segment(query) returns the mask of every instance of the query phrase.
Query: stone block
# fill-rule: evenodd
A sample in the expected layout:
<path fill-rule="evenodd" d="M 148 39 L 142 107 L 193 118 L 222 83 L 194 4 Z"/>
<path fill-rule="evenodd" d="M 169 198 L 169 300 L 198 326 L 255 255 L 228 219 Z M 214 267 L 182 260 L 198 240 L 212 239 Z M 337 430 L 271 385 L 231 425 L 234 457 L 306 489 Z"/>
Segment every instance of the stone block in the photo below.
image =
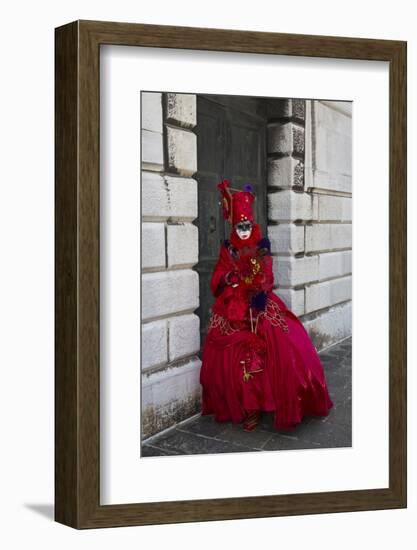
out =
<path fill-rule="evenodd" d="M 352 130 L 351 102 L 346 102 L 314 101 L 315 121 L 316 125 L 346 136 L 352 136 Z"/>
<path fill-rule="evenodd" d="M 318 221 L 341 221 L 343 222 L 352 220 L 352 199 L 349 197 L 345 197 L 330 195 L 320 195 L 317 196 L 318 202 Z"/>
<path fill-rule="evenodd" d="M 318 127 L 316 131 L 315 154 L 316 164 L 315 166 L 317 170 L 328 173 L 333 177 L 337 174 L 352 176 L 352 141 L 351 137 L 342 135 L 322 127 Z"/>
<path fill-rule="evenodd" d="M 293 155 L 304 156 L 305 136 L 304 128 L 293 124 L 292 130 L 293 138 Z"/>
<path fill-rule="evenodd" d="M 305 243 L 305 248 L 306 252 L 311 252 L 349 248 L 352 246 L 352 228 L 351 224 L 314 224 L 306 226 Z"/>
<path fill-rule="evenodd" d="M 166 121 L 172 123 L 188 128 L 192 128 L 196 126 L 197 122 L 197 96 L 193 94 L 188 94 L 166 93 Z"/>
<path fill-rule="evenodd" d="M 316 125 L 313 130 L 314 133 L 312 142 L 314 163 L 314 169 L 320 171 L 328 173 L 327 160 L 328 156 L 327 153 L 328 147 L 328 143 L 327 139 L 328 137 L 326 128 Z"/>
<path fill-rule="evenodd" d="M 266 98 L 265 102 L 267 110 L 267 118 L 270 119 L 287 118 L 291 116 L 291 99 Z"/>
<path fill-rule="evenodd" d="M 352 295 L 352 280 L 351 276 L 348 276 L 307 286 L 305 289 L 305 312 L 307 313 L 332 306 L 334 305 L 351 299 Z"/>
<path fill-rule="evenodd" d="M 293 186 L 298 187 L 302 187 L 304 186 L 305 176 L 305 166 L 303 161 L 299 160 L 298 159 L 294 167 L 293 176 Z"/>
<path fill-rule="evenodd" d="M 148 323 L 142 323 L 141 344 L 141 367 L 143 371 L 151 367 L 166 363 L 168 360 L 168 343 L 167 320 L 159 320 Z"/>
<path fill-rule="evenodd" d="M 272 225 L 268 226 L 268 236 L 271 242 L 271 253 L 292 254 L 297 254 L 304 251 L 304 226 L 283 223 L 278 225 Z"/>
<path fill-rule="evenodd" d="M 285 123 L 270 123 L 267 127 L 267 141 L 268 153 L 277 153 L 285 155 L 290 155 L 294 154 L 303 155 L 304 151 L 304 143 L 305 139 L 303 127 L 291 122 L 287 122 Z"/>
<path fill-rule="evenodd" d="M 200 320 L 198 316 L 194 314 L 189 314 L 185 315 L 177 316 L 168 319 L 169 349 L 169 362 L 188 355 L 197 353 L 200 349 Z"/>
<path fill-rule="evenodd" d="M 164 176 L 150 172 L 142 171 L 142 215 L 144 220 L 161 221 L 165 220 L 176 221 L 191 221 L 196 218 L 198 213 L 197 182 L 192 179 L 170 176 Z"/>
<path fill-rule="evenodd" d="M 290 288 L 286 289 L 282 288 L 274 290 L 274 291 L 284 302 L 287 306 L 295 315 L 299 316 L 305 314 L 305 293 L 304 289 L 292 289 Z"/>
<path fill-rule="evenodd" d="M 167 249 L 168 267 L 183 265 L 193 265 L 198 263 L 198 228 L 194 225 L 190 223 L 179 222 L 175 224 L 167 224 Z"/>
<path fill-rule="evenodd" d="M 326 105 L 331 108 L 342 113 L 347 116 L 351 118 L 352 116 L 352 108 L 353 102 L 351 101 L 343 101 L 333 100 L 335 101 L 327 100 L 320 100 L 320 104 Z"/>
<path fill-rule="evenodd" d="M 345 303 L 335 306 L 323 312 L 313 319 L 304 321 L 303 323 L 314 343 L 316 347 L 319 351 L 352 335 L 352 302 L 345 302 Z"/>
<path fill-rule="evenodd" d="M 305 120 L 305 113 L 306 101 L 303 99 L 291 99 L 291 109 L 292 111 L 291 116 L 298 119 L 303 120 Z"/>
<path fill-rule="evenodd" d="M 325 190 L 334 191 L 339 191 L 348 193 L 352 193 L 352 179 L 351 175 L 347 175 L 338 173 L 331 173 L 319 170 L 313 170 L 313 181 L 311 187 L 312 189 L 317 188 Z"/>
<path fill-rule="evenodd" d="M 185 176 L 192 176 L 197 170 L 197 137 L 193 132 L 169 126 L 167 126 L 168 167 L 168 170 Z"/>
<path fill-rule="evenodd" d="M 271 221 L 308 221 L 312 219 L 313 215 L 313 203 L 314 199 L 312 195 L 308 193 L 302 193 L 290 190 L 286 190 L 268 194 L 268 216 Z"/>
<path fill-rule="evenodd" d="M 162 134 L 143 129 L 141 133 L 142 139 L 142 169 L 146 170 L 161 171 L 164 169 L 163 144 Z"/>
<path fill-rule="evenodd" d="M 291 154 L 293 149 L 292 134 L 292 128 L 293 124 L 289 122 L 283 124 L 281 123 L 274 123 L 268 124 L 267 129 L 267 152 L 272 153 Z"/>
<path fill-rule="evenodd" d="M 309 282 L 316 281 L 318 280 L 318 256 L 314 256 L 297 258 L 289 256 L 290 257 L 273 257 L 273 270 L 275 282 L 280 287 L 290 287 L 299 286 Z"/>
<path fill-rule="evenodd" d="M 171 367 L 154 373 L 144 374 L 142 381 L 141 401 L 142 405 L 141 417 L 142 431 L 142 440 L 197 413 L 201 408 L 201 387 L 199 380 L 201 362 L 198 358 L 194 358 L 182 366 Z"/>
<path fill-rule="evenodd" d="M 332 130 L 328 130 L 328 142 L 329 148 L 327 152 L 327 163 L 329 174 L 342 174 L 352 176 L 352 140 L 351 135 L 347 136 L 338 133 Z"/>
<path fill-rule="evenodd" d="M 141 249 L 142 267 L 143 269 L 150 268 L 165 268 L 165 234 L 164 223 L 144 222 L 141 228 L 141 241 L 142 245 Z"/>
<path fill-rule="evenodd" d="M 331 252 L 319 254 L 318 258 L 319 266 L 318 264 L 319 278 L 321 280 L 336 277 L 338 277 L 352 273 L 352 252 L 348 249 L 347 251 Z"/>
<path fill-rule="evenodd" d="M 180 269 L 177 270 L 142 274 L 142 302 L 141 306 L 142 312 L 142 319 L 147 320 L 183 311 L 196 309 L 199 304 L 199 282 L 197 272 L 191 269 Z"/>
<path fill-rule="evenodd" d="M 352 122 L 351 115 L 346 115 L 346 109 L 349 109 L 349 102 L 332 102 L 312 101 L 314 125 L 312 129 L 313 137 L 313 158 L 314 158 L 312 187 L 338 191 L 351 192 L 352 186 Z"/>
<path fill-rule="evenodd" d="M 286 118 L 295 118 L 303 122 L 305 118 L 305 100 L 301 99 L 277 99 L 267 99 L 267 115 L 269 119 Z"/>
<path fill-rule="evenodd" d="M 300 160 L 290 156 L 279 158 L 278 159 L 272 158 L 268 159 L 268 185 L 272 187 L 289 188 L 296 186 L 303 187 L 304 183 L 304 163 Z"/>
<path fill-rule="evenodd" d="M 142 92 L 141 97 L 141 126 L 143 130 L 147 130 L 161 134 L 163 133 L 163 125 L 162 102 L 162 94 L 157 92 Z"/>
<path fill-rule="evenodd" d="M 320 171 L 328 173 L 331 178 L 338 174 L 351 176 L 352 172 L 352 143 L 351 136 L 346 136 L 333 131 L 333 130 L 318 126 L 315 131 L 316 140 L 314 145 L 315 151 L 315 168 Z"/>
<path fill-rule="evenodd" d="M 312 219 L 313 221 L 317 221 L 319 217 L 319 195 L 315 194 L 311 194 L 312 199 Z"/>

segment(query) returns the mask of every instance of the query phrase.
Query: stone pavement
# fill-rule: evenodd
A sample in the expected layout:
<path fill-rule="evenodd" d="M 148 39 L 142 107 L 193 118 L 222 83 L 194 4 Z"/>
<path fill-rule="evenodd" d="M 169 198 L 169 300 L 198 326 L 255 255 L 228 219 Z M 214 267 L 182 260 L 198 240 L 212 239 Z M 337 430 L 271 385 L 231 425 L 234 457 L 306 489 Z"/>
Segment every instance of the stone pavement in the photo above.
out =
<path fill-rule="evenodd" d="M 263 413 L 260 425 L 252 432 L 245 432 L 240 424 L 226 423 L 217 423 L 212 415 L 202 416 L 198 415 L 146 440 L 142 446 L 141 457 L 157 456 L 203 454 L 279 450 L 346 447 L 351 447 L 351 337 L 319 354 L 324 366 L 329 390 L 334 405 L 327 418 L 307 417 L 293 431 L 280 432 L 272 428 L 273 413 Z"/>

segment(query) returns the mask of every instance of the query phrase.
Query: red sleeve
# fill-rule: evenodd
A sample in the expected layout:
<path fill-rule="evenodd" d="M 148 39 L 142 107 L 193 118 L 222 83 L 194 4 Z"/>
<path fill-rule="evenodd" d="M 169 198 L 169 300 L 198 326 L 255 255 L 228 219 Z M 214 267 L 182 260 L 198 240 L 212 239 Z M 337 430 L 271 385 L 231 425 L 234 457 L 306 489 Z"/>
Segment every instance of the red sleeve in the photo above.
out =
<path fill-rule="evenodd" d="M 211 291 L 216 298 L 222 291 L 225 285 L 224 276 L 233 268 L 232 263 L 230 258 L 229 253 L 224 245 L 222 245 L 219 258 L 215 267 L 212 274 L 210 285 Z"/>

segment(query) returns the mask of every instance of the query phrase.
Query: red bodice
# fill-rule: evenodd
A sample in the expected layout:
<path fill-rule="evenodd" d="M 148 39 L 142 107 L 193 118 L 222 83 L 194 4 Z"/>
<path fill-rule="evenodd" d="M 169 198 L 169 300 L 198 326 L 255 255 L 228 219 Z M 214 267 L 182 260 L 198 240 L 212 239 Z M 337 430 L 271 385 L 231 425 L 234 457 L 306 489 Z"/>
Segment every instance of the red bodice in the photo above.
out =
<path fill-rule="evenodd" d="M 265 249 L 258 246 L 237 249 L 226 241 L 221 248 L 219 259 L 213 271 L 210 285 L 212 292 L 216 299 L 211 311 L 231 321 L 248 321 L 250 316 L 249 307 L 256 302 L 256 296 L 262 293 L 268 293 L 272 291 L 274 280 L 272 269 L 272 259 L 269 253 L 265 253 Z M 252 313 L 256 313 L 257 307 L 252 305 Z M 228 281 L 236 281 L 236 284 L 228 284 Z"/>

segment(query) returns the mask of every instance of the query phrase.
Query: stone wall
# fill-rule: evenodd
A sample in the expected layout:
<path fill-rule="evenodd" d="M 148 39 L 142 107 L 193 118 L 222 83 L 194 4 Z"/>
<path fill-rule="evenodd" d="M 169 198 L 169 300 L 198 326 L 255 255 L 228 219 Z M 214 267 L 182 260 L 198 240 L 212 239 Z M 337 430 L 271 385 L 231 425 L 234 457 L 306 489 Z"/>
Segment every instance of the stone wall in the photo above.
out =
<path fill-rule="evenodd" d="M 193 268 L 198 262 L 198 228 L 192 223 L 198 216 L 197 182 L 192 177 L 197 170 L 197 140 L 193 130 L 197 123 L 196 96 L 191 94 L 142 93 L 142 177 L 141 181 L 142 235 L 141 281 L 142 317 L 142 436 L 146 438 L 200 411 L 201 387 L 199 383 L 200 359 L 199 319 L 195 312 L 199 305 L 199 287 L 198 274 Z M 275 275 L 275 291 L 302 320 L 318 349 L 322 349 L 351 335 L 351 112 L 349 103 L 267 99 L 268 127 L 267 151 L 268 233 L 271 240 Z"/>
<path fill-rule="evenodd" d="M 196 136 L 193 131 L 196 124 L 196 95 L 166 94 L 149 92 L 142 94 L 142 163 L 141 180 L 142 244 L 141 310 L 142 316 L 141 352 L 142 376 L 142 437 L 147 437 L 197 412 L 200 407 L 201 393 L 199 381 L 200 360 L 197 355 L 200 349 L 199 318 L 194 312 L 199 304 L 198 273 L 191 268 L 198 262 L 198 229 L 192 222 L 197 216 L 197 183 L 192 177 L 196 170 Z"/>
<path fill-rule="evenodd" d="M 317 348 L 322 349 L 351 335 L 351 247 L 352 243 L 351 218 L 351 173 L 351 104 L 347 102 L 280 100 L 269 104 L 268 144 L 268 232 L 272 246 L 276 292 L 301 319 L 309 332 Z"/>

